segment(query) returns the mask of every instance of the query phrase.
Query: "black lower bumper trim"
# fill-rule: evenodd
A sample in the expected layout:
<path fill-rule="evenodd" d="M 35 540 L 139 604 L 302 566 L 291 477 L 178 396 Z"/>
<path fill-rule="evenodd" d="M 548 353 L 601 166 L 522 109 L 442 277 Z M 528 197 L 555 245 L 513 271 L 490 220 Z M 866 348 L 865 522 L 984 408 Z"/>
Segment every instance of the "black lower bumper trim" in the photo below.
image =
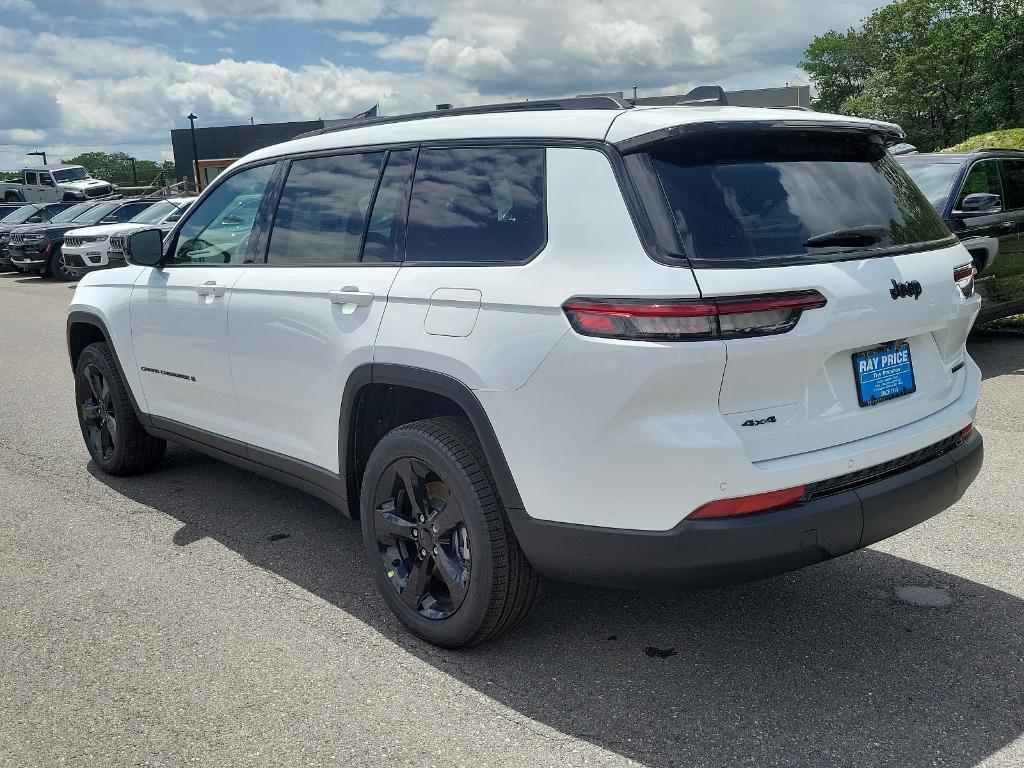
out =
<path fill-rule="evenodd" d="M 669 531 L 655 532 L 584 526 L 536 520 L 520 509 L 508 509 L 515 533 L 527 558 L 542 575 L 559 580 L 616 586 L 657 587 L 704 586 L 753 580 L 812 564 L 859 549 L 905 530 L 941 512 L 959 500 L 979 472 L 983 458 L 983 439 L 976 431 L 958 447 L 927 462 L 875 482 L 768 513 L 713 520 L 685 520 Z"/>

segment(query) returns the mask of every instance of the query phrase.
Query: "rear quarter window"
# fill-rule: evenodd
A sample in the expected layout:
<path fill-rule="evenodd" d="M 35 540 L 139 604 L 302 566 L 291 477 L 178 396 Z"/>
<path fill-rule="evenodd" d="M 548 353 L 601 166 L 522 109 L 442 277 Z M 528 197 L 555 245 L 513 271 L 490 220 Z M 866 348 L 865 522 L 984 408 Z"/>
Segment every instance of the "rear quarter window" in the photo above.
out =
<path fill-rule="evenodd" d="M 700 266 L 758 266 L 852 258 L 867 251 L 884 252 L 946 239 L 951 235 L 932 206 L 877 139 L 869 135 L 844 132 L 740 130 L 680 137 L 651 147 L 648 153 L 688 257 Z"/>
<path fill-rule="evenodd" d="M 510 147 L 495 146 L 467 148 L 423 148 L 418 157 L 410 204 L 405 260 L 413 262 L 522 263 L 538 253 L 546 242 L 544 180 L 544 149 L 539 147 Z"/>
<path fill-rule="evenodd" d="M 1003 160 L 1003 176 L 1005 197 L 1004 204 L 1005 209 L 1014 210 L 1024 208 L 1024 160 Z"/>

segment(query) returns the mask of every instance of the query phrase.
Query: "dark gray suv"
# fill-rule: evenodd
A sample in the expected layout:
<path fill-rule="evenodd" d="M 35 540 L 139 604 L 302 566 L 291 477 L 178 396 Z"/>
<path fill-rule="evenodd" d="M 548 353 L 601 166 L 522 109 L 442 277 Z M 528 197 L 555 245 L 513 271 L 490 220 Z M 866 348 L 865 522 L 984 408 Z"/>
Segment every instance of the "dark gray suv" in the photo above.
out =
<path fill-rule="evenodd" d="M 1024 152 L 1000 149 L 985 149 L 969 153 L 917 153 L 902 155 L 895 158 L 918 185 L 949 227 L 965 244 L 972 253 L 979 272 L 975 289 L 984 298 L 979 323 L 1024 312 Z M 972 242 L 979 243 L 997 241 L 998 247 L 971 247 Z"/>

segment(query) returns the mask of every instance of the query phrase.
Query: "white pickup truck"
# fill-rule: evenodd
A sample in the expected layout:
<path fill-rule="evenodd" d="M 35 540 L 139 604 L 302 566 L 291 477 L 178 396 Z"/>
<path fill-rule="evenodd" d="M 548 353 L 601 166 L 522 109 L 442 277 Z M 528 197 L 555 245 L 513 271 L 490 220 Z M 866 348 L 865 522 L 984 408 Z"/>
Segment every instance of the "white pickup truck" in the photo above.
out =
<path fill-rule="evenodd" d="M 99 200 L 119 197 L 118 188 L 108 182 L 92 178 L 84 167 L 76 165 L 49 165 L 23 169 L 21 182 L 0 182 L 0 199 L 6 202 L 20 201 L 29 202 L 80 202 L 86 200 Z"/>

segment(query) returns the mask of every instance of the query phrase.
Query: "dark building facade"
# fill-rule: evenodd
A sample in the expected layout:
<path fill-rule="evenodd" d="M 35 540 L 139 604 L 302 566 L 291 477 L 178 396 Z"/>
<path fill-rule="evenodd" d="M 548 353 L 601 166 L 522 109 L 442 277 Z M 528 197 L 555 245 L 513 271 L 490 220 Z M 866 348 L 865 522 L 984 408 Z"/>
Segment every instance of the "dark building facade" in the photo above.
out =
<path fill-rule="evenodd" d="M 263 147 L 290 140 L 303 133 L 322 128 L 335 121 L 314 120 L 309 121 L 196 128 L 196 147 L 199 160 L 234 160 Z M 186 178 L 195 181 L 193 148 L 190 128 L 171 130 L 171 137 L 176 179 Z"/>

